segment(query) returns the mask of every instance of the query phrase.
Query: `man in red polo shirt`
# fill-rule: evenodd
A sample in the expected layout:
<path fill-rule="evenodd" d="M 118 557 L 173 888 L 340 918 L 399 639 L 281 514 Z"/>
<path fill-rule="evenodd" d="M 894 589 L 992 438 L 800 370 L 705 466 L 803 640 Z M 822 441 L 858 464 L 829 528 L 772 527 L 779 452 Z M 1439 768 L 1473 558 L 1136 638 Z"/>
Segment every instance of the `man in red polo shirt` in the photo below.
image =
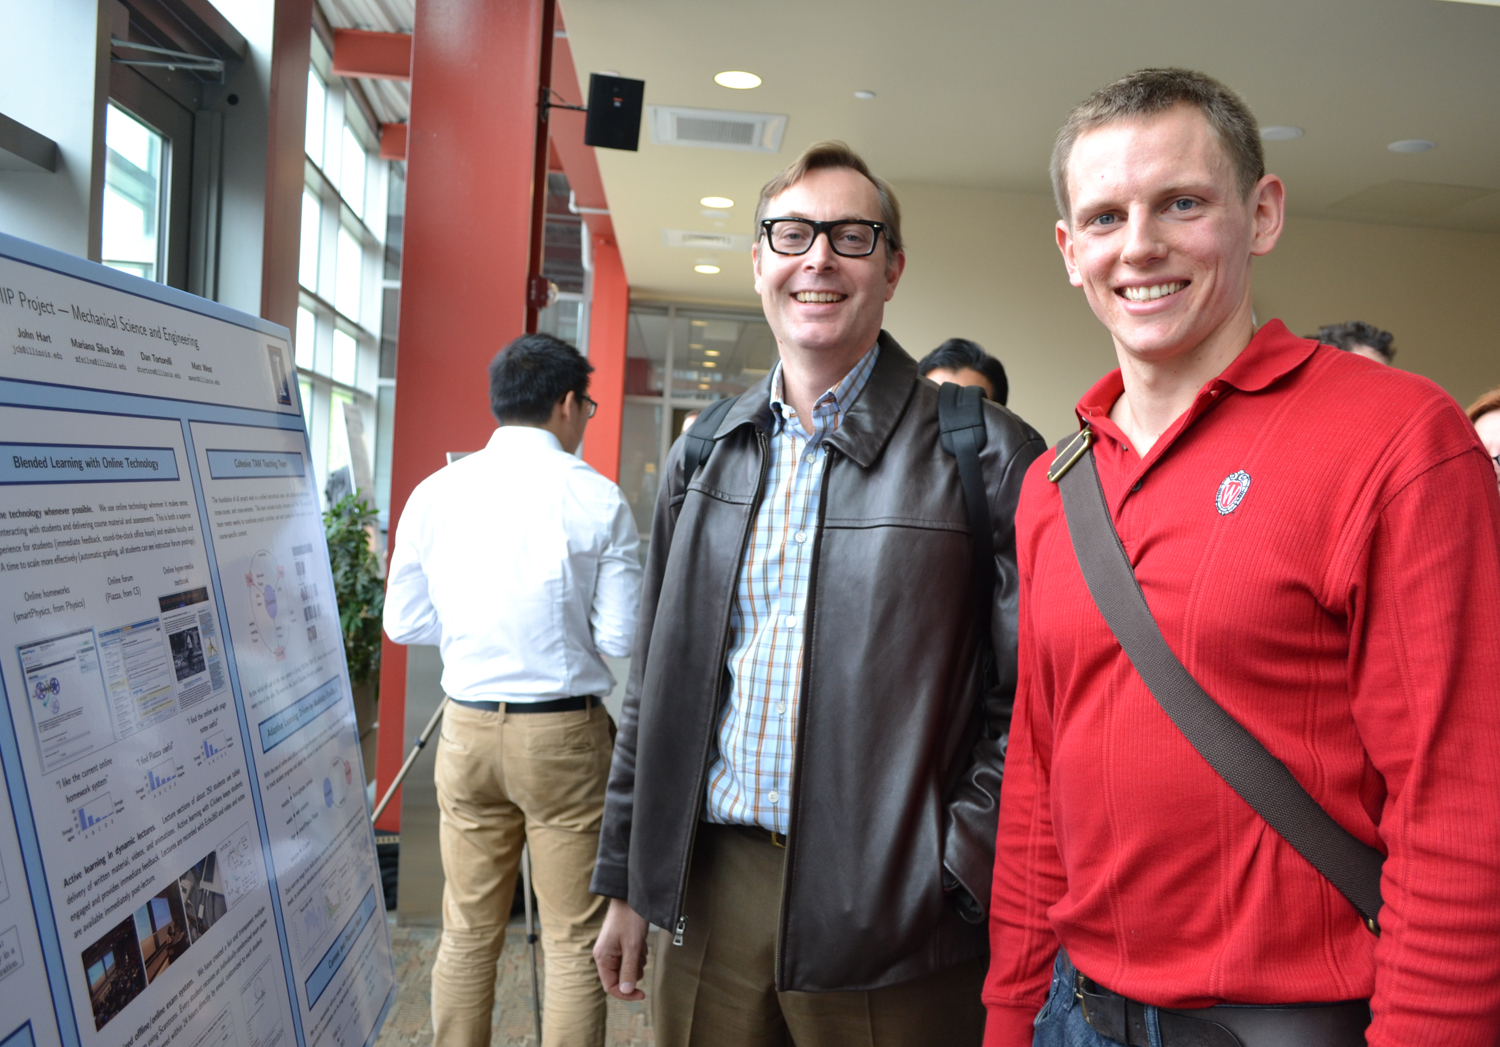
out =
<path fill-rule="evenodd" d="M 1076 1045 L 1495 1045 L 1500 1036 L 1500 508 L 1490 463 L 1458 406 L 1432 382 L 1293 336 L 1276 319 L 1256 328 L 1251 295 L 1251 259 L 1270 252 L 1282 231 L 1285 187 L 1265 171 L 1255 121 L 1241 100 L 1210 77 L 1178 70 L 1145 70 L 1102 89 L 1075 110 L 1059 136 L 1051 170 L 1062 216 L 1056 233 L 1069 275 L 1113 337 L 1120 365 L 1079 401 L 1110 517 L 1165 641 L 1198 684 L 1269 749 L 1340 826 L 1384 855 L 1378 938 L 1337 890 L 1220 778 L 1157 704 L 1089 595 L 1046 455 L 1028 472 L 1016 520 L 1020 578 L 1019 679 L 1001 812 L 991 919 L 993 960 L 985 990 L 988 1046 Z"/>

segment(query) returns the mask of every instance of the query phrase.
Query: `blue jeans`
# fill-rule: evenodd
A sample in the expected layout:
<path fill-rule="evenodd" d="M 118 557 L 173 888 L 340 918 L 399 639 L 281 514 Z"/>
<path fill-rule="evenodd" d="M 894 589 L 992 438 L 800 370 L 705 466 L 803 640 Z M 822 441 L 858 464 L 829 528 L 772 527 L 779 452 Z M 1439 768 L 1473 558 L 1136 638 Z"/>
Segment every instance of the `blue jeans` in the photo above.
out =
<path fill-rule="evenodd" d="M 1055 962 L 1048 998 L 1034 1020 L 1033 1047 L 1120 1047 L 1118 1042 L 1097 1032 L 1087 1024 L 1075 992 L 1076 972 L 1065 953 L 1061 949 Z M 1145 1010 L 1150 1047 L 1162 1047 L 1157 1006 L 1147 1006 Z"/>

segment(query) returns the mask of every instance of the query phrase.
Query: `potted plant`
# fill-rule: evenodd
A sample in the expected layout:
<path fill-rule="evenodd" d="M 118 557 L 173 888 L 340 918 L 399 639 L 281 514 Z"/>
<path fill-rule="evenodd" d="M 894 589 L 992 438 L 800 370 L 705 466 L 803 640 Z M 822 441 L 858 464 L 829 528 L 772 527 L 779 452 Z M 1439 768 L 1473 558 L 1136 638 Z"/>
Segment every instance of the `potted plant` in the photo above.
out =
<path fill-rule="evenodd" d="M 352 688 L 366 775 L 373 776 L 376 703 L 381 652 L 384 587 L 379 561 L 373 549 L 376 511 L 355 492 L 342 496 L 323 516 L 341 629 Z"/>

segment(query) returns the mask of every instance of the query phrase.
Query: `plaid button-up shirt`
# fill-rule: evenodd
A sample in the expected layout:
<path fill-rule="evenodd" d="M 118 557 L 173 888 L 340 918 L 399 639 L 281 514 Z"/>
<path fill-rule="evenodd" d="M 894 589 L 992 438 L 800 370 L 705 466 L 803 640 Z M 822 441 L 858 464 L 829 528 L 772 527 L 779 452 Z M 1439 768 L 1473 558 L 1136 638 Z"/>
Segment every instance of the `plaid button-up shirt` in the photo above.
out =
<path fill-rule="evenodd" d="M 772 377 L 770 402 L 777 426 L 768 443 L 765 491 L 741 569 L 731 616 L 728 664 L 732 687 L 717 730 L 717 749 L 709 770 L 705 819 L 716 823 L 757 825 L 776 832 L 787 833 L 802 666 L 805 603 L 809 587 L 826 451 L 822 442 L 834 431 L 867 382 L 879 353 L 878 345 L 865 354 L 844 379 L 817 399 L 812 412 L 812 432 L 805 431 L 794 409 L 783 401 L 782 371 L 779 362 Z"/>

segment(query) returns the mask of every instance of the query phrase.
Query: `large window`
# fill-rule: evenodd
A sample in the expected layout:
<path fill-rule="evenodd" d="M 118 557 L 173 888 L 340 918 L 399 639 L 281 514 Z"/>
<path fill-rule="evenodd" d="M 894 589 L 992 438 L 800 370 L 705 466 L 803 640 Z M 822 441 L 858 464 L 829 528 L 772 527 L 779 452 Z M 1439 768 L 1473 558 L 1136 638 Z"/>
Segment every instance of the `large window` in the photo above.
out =
<path fill-rule="evenodd" d="M 777 358 L 775 340 L 762 314 L 690 306 L 635 303 L 631 308 L 626 366 L 620 480 L 643 540 L 647 539 L 660 477 L 672 442 L 681 434 L 686 419 L 717 399 L 741 393 L 769 373 Z"/>
<path fill-rule="evenodd" d="M 386 207 L 391 165 L 378 159 L 378 133 L 357 102 L 353 88 L 329 74 L 329 54 L 316 36 L 309 75 L 299 269 L 300 294 L 295 351 L 320 491 L 338 492 L 356 487 L 365 490 L 385 515 L 389 486 L 375 483 L 380 424 L 388 414 L 382 402 L 381 342 L 387 222 Z"/>
<path fill-rule="evenodd" d="M 102 259 L 105 265 L 154 281 L 165 281 L 166 271 L 164 254 L 166 243 L 162 228 L 166 215 L 168 142 L 164 137 L 116 105 L 109 104 L 106 113 L 107 162 L 102 217 Z"/>

